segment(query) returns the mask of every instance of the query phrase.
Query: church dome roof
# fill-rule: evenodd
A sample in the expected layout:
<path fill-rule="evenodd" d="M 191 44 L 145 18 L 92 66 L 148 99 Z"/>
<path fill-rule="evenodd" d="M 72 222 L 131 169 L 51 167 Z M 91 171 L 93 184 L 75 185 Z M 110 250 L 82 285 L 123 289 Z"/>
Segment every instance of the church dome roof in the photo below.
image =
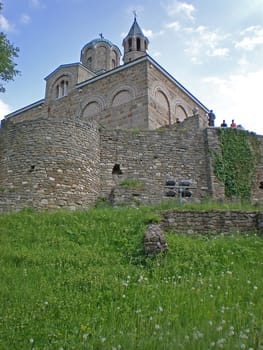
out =
<path fill-rule="evenodd" d="M 102 36 L 102 33 L 100 38 L 96 38 L 92 40 L 85 45 L 82 50 L 86 49 L 89 46 L 94 47 L 98 45 L 96 44 L 104 43 L 108 45 L 109 47 L 114 48 L 120 53 L 118 54 L 121 54 L 120 50 L 117 45 L 113 44 L 110 40 L 106 39 Z"/>

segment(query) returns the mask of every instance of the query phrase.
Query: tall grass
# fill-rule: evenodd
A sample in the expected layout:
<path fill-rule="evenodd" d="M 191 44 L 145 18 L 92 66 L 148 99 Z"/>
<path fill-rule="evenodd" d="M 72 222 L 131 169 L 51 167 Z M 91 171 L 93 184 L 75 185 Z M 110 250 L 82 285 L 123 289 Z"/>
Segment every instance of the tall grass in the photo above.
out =
<path fill-rule="evenodd" d="M 155 215 L 152 208 L 99 208 L 86 211 L 70 212 L 64 211 L 49 213 L 29 210 L 0 216 L 0 254 L 1 258 L 0 283 L 0 350 L 14 350 L 33 349 L 37 350 L 54 349 L 61 350 L 78 349 L 139 349 L 148 350 L 201 349 L 263 349 L 262 311 L 263 307 L 263 240 L 256 235 L 210 236 L 196 236 L 176 235 L 171 232 L 166 233 L 169 250 L 167 254 L 151 259 L 144 256 L 142 245 L 143 236 L 147 221 Z"/>

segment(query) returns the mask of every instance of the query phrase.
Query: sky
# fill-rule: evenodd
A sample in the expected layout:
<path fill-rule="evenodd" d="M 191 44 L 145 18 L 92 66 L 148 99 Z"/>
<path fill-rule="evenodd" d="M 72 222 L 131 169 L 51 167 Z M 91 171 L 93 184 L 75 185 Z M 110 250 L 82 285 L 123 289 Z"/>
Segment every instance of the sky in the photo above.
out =
<path fill-rule="evenodd" d="M 216 116 L 215 126 L 220 126 L 224 118 L 229 126 L 232 119 L 247 130 L 263 135 L 263 115 L 261 99 L 263 94 L 263 0 L 143 0 L 139 1 L 121 0 L 101 0 L 97 1 L 87 0 L 0 0 L 4 6 L 0 16 L 0 31 L 5 33 L 9 41 L 20 49 L 19 56 L 15 61 L 21 74 L 5 85 L 6 93 L 0 93 L 0 120 L 7 114 L 44 98 L 45 94 L 45 77 L 62 64 L 79 62 L 82 47 L 101 33 L 123 51 L 122 41 L 132 25 L 135 11 L 138 23 L 149 40 L 148 54 L 152 57 L 166 70 L 209 109 L 213 109 Z"/>

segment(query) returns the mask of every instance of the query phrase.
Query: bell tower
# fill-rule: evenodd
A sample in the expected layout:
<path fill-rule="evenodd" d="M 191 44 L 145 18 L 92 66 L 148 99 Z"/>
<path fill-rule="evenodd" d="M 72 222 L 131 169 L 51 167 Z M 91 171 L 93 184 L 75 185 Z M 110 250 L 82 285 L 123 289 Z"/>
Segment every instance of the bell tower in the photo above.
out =
<path fill-rule="evenodd" d="M 124 64 L 128 63 L 138 58 L 146 55 L 147 54 L 146 50 L 148 49 L 149 40 L 148 39 L 143 33 L 140 27 L 137 22 L 136 15 L 135 13 L 134 17 L 134 21 L 127 35 L 123 40 L 124 53 L 123 60 Z"/>

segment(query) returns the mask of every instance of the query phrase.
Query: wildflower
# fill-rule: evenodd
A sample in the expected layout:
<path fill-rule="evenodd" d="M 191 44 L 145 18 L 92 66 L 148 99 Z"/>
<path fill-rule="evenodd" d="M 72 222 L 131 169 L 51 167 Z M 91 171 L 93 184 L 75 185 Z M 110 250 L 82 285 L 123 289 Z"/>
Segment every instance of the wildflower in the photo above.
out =
<path fill-rule="evenodd" d="M 126 295 L 124 294 L 123 293 L 122 298 L 126 298 Z"/>
<path fill-rule="evenodd" d="M 255 285 L 254 287 L 253 285 L 253 289 L 256 290 L 259 288 Z"/>
<path fill-rule="evenodd" d="M 141 274 L 138 280 L 139 283 L 143 281 L 144 278 Z"/>
<path fill-rule="evenodd" d="M 84 333 L 83 336 L 83 340 L 87 340 L 87 339 L 89 335 L 88 333 Z"/>
<path fill-rule="evenodd" d="M 159 311 L 162 312 L 163 312 L 163 310 L 162 306 L 159 306 Z"/>
<path fill-rule="evenodd" d="M 32 338 L 31 337 L 29 341 L 31 344 L 34 343 L 34 339 Z"/>
<path fill-rule="evenodd" d="M 230 335 L 228 336 L 233 336 L 235 333 L 233 329 L 230 329 L 228 334 Z"/>
<path fill-rule="evenodd" d="M 155 324 L 155 329 L 160 329 L 160 325 L 159 324 Z"/>
<path fill-rule="evenodd" d="M 209 320 L 208 323 L 211 327 L 213 325 L 213 321 L 211 320 Z"/>
<path fill-rule="evenodd" d="M 217 345 L 219 348 L 223 348 L 224 346 L 224 342 L 225 344 L 226 340 L 225 338 L 221 338 L 217 341 Z"/>
<path fill-rule="evenodd" d="M 240 347 L 241 349 L 245 349 L 246 347 L 246 345 L 242 343 L 241 343 Z"/>
<path fill-rule="evenodd" d="M 105 337 L 101 337 L 100 339 L 103 344 L 106 340 L 106 338 Z"/>
<path fill-rule="evenodd" d="M 43 303 L 47 306 L 49 304 L 48 301 L 46 301 Z"/>
<path fill-rule="evenodd" d="M 241 339 L 248 339 L 248 336 L 245 334 L 241 332 L 239 336 Z"/>

